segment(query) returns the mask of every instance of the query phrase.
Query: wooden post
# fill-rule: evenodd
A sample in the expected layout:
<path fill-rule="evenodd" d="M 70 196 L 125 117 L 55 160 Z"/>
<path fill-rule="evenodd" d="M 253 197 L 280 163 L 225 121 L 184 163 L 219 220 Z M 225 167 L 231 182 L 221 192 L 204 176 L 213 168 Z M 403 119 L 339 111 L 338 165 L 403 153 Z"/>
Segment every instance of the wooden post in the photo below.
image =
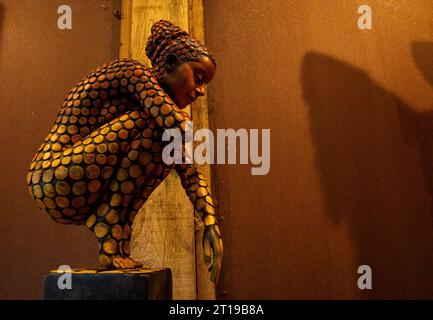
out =
<path fill-rule="evenodd" d="M 172 172 L 160 186 L 156 189 L 140 211 L 134 222 L 131 246 L 131 255 L 147 267 L 167 267 L 172 269 L 173 275 L 173 299 L 215 299 L 215 289 L 209 280 L 209 275 L 203 264 L 203 258 L 201 248 L 202 227 L 194 235 L 194 209 L 187 196 L 176 173 Z M 169 20 L 189 32 L 200 40 L 204 40 L 203 11 L 202 0 L 122 0 L 121 36 L 119 57 L 135 59 L 145 64 L 151 65 L 145 54 L 145 46 L 153 23 L 161 19 Z M 199 102 L 194 103 L 192 117 L 194 121 L 194 129 L 207 126 L 207 103 L 202 97 Z M 208 165 L 201 168 L 204 176 L 210 180 L 210 170 Z M 192 109 L 186 109 L 190 114 Z"/>
<path fill-rule="evenodd" d="M 203 224 L 199 224 L 196 234 L 196 261 L 197 283 L 197 295 L 198 299 L 215 299 L 215 286 L 209 280 L 209 273 L 204 263 L 202 246 L 203 228 Z M 189 33 L 196 39 L 205 42 L 204 17 L 204 13 L 203 0 L 189 0 Z M 207 96 L 207 94 L 192 104 L 192 113 L 193 127 L 194 131 L 203 128 L 209 128 Z M 206 179 L 211 192 L 211 170 L 209 164 L 197 166 L 202 174 Z"/>

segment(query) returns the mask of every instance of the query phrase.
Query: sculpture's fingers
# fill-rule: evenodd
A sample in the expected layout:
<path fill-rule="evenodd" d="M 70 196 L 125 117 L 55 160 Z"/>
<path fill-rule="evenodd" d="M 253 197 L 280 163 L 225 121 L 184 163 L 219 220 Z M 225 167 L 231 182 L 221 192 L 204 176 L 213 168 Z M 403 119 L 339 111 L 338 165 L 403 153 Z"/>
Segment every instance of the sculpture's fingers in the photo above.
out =
<path fill-rule="evenodd" d="M 215 257 L 214 261 L 213 265 L 212 265 L 210 278 L 213 283 L 216 284 L 218 281 L 221 268 L 221 262 L 217 259 Z"/>
<path fill-rule="evenodd" d="M 212 282 L 216 284 L 218 281 L 219 276 L 221 268 L 222 254 L 222 242 L 221 238 L 219 238 L 213 237 L 212 240 L 211 244 L 212 248 L 212 264 L 209 270 L 211 273 L 210 278 Z"/>
<path fill-rule="evenodd" d="M 113 265 L 117 268 L 123 268 L 123 269 L 127 267 L 126 263 L 123 258 L 118 257 L 114 257 L 113 260 Z"/>
<path fill-rule="evenodd" d="M 212 250 L 211 245 L 209 239 L 205 236 L 206 237 L 203 243 L 204 254 L 205 264 L 208 265 L 211 263 L 212 257 Z"/>

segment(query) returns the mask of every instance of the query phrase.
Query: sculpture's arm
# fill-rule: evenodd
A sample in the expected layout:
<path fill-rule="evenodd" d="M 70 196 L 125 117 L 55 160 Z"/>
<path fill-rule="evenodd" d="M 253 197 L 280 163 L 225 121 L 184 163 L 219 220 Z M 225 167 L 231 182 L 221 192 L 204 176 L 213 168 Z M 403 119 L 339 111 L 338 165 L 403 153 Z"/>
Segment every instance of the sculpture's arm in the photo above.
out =
<path fill-rule="evenodd" d="M 194 207 L 195 212 L 199 215 L 205 226 L 203 237 L 203 242 L 205 261 L 209 265 L 209 270 L 211 273 L 211 282 L 217 283 L 221 267 L 221 263 L 223 252 L 223 244 L 215 213 L 215 209 L 208 185 L 204 177 L 190 161 L 186 161 L 185 145 L 182 145 L 182 163 L 178 164 L 174 167 L 189 198 Z M 185 121 L 190 121 L 189 115 L 185 112 L 181 111 Z"/>
<path fill-rule="evenodd" d="M 209 191 L 209 188 L 205 179 L 193 164 L 176 164 L 175 169 L 181 179 L 182 185 L 186 192 L 196 212 L 198 212 L 205 226 L 203 238 L 203 242 L 205 261 L 208 266 L 211 273 L 210 278 L 212 282 L 217 283 L 221 267 L 221 263 L 223 252 L 223 244 L 220 231 L 218 227 L 212 198 Z"/>
<path fill-rule="evenodd" d="M 215 210 L 213 202 L 207 183 L 205 179 L 193 164 L 176 164 L 175 169 L 181 179 L 182 185 L 186 192 L 191 202 L 194 206 L 195 211 L 197 212 L 204 223 L 205 227 L 217 225 L 217 221 L 215 215 Z"/>

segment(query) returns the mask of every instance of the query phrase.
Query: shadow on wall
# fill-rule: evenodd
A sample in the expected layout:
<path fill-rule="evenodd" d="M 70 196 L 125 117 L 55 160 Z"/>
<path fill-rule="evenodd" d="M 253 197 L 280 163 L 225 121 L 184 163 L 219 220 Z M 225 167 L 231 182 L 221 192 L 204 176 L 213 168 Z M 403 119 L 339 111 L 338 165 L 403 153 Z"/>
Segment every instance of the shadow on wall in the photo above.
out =
<path fill-rule="evenodd" d="M 310 51 L 304 57 L 301 72 L 304 98 L 309 108 L 310 127 L 315 150 L 315 162 L 320 175 L 320 180 L 329 218 L 336 224 L 344 224 L 351 237 L 358 265 L 370 265 L 373 272 L 373 290 L 365 290 L 361 293 L 369 298 L 433 298 L 433 239 L 432 216 L 433 180 L 433 136 L 432 114 L 418 114 L 397 96 L 382 87 L 364 71 L 327 55 Z M 423 45 L 414 44 L 414 56 L 418 57 L 423 71 L 429 81 L 433 81 L 433 73 L 425 57 L 433 58 L 433 48 L 431 43 L 427 54 Z"/>

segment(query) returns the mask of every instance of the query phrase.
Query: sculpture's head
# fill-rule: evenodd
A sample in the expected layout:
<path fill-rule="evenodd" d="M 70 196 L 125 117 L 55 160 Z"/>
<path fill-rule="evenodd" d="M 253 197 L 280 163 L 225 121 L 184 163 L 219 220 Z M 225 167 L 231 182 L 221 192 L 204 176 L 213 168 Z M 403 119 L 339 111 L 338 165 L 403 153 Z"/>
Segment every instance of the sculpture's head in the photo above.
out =
<path fill-rule="evenodd" d="M 205 87 L 212 79 L 214 75 L 216 67 L 215 59 L 203 44 L 189 36 L 188 33 L 182 30 L 177 26 L 168 21 L 160 20 L 153 25 L 151 29 L 151 35 L 146 45 L 146 54 L 151 61 L 155 75 L 163 88 L 176 104 L 180 108 L 184 108 L 200 96 L 203 96 Z"/>

